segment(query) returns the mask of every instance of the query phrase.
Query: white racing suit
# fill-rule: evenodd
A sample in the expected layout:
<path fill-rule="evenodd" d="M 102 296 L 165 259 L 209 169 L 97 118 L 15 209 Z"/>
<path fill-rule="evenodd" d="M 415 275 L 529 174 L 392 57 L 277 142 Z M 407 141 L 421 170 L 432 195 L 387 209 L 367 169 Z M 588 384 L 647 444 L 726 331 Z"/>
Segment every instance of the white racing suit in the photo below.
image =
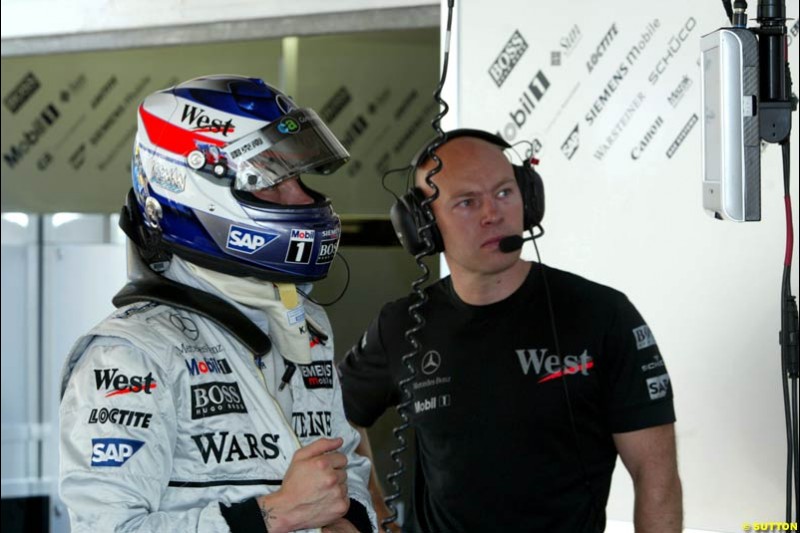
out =
<path fill-rule="evenodd" d="M 298 365 L 284 390 L 277 391 L 287 365 L 275 347 L 259 358 L 235 336 L 217 322 L 227 320 L 223 312 L 215 320 L 185 309 L 145 301 L 121 307 L 78 341 L 66 361 L 62 376 L 61 427 L 61 496 L 69 509 L 73 532 L 148 531 L 266 531 L 254 498 L 278 490 L 295 451 L 323 437 L 343 437 L 341 452 L 347 456 L 348 489 L 351 502 L 347 517 L 361 530 L 372 531 L 376 520 L 367 489 L 370 466 L 368 460 L 354 453 L 359 437 L 345 419 L 337 373 L 334 366 L 330 323 L 322 309 L 306 300 L 305 314 L 324 330 L 310 332 L 312 364 Z M 243 306 L 226 300 L 266 333 L 269 322 Z M 177 281 L 213 292 L 183 272 Z"/>

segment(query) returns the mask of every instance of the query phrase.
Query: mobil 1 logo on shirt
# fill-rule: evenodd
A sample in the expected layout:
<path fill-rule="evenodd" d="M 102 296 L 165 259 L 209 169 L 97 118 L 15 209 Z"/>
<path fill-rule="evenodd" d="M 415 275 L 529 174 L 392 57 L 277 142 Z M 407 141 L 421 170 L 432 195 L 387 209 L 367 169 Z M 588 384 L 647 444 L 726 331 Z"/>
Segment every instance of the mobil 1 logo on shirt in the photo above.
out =
<path fill-rule="evenodd" d="M 314 242 L 315 230 L 291 229 L 290 241 L 285 262 L 289 263 L 304 264 L 309 264 Z"/>

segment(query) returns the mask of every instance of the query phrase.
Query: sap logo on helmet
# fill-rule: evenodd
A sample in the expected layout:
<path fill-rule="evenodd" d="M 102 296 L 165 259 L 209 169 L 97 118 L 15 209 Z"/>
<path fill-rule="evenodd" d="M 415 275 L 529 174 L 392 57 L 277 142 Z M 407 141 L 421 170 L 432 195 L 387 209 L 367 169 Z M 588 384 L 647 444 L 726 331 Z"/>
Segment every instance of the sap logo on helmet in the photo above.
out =
<path fill-rule="evenodd" d="M 91 466 L 96 467 L 120 467 L 142 447 L 145 443 L 137 440 L 116 438 L 97 438 L 92 440 L 92 449 Z"/>
<path fill-rule="evenodd" d="M 314 240 L 315 232 L 314 230 L 291 229 L 291 240 L 297 240 L 309 242 Z"/>
<path fill-rule="evenodd" d="M 226 247 L 232 250 L 248 254 L 252 254 L 260 250 L 278 237 L 279 235 L 260 232 L 238 226 L 230 225 Z"/>
<path fill-rule="evenodd" d="M 221 119 L 213 119 L 208 116 L 203 109 L 188 104 L 184 104 L 181 122 L 190 124 L 195 132 L 219 133 L 226 137 L 231 133 L 235 131 L 235 127 L 232 122 L 232 119 L 225 121 Z"/>

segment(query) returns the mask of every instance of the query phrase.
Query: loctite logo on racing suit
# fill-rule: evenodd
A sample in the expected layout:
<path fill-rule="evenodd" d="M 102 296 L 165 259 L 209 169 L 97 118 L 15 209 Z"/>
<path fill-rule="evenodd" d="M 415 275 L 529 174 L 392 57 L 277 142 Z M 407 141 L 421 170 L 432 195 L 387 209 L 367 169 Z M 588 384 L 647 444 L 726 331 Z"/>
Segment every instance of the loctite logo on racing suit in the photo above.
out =
<path fill-rule="evenodd" d="M 131 393 L 139 393 L 152 394 L 152 390 L 156 388 L 157 385 L 150 372 L 145 376 L 128 376 L 119 372 L 118 368 L 110 369 L 94 369 L 96 381 L 97 390 L 106 390 L 105 396 L 108 397 Z"/>
<path fill-rule="evenodd" d="M 132 427 L 148 428 L 153 414 L 143 412 L 121 409 L 94 408 L 90 413 L 88 420 L 88 424 L 104 424 L 108 423 Z"/>

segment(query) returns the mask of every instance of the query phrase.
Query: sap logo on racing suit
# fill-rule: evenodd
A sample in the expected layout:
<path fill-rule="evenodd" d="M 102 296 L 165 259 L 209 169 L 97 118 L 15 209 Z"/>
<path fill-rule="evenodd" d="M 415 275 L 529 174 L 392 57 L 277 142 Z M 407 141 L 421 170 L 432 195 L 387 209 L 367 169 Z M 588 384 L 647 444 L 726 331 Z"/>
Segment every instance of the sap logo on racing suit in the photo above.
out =
<path fill-rule="evenodd" d="M 278 235 L 260 232 L 238 226 L 230 225 L 226 247 L 232 250 L 248 254 L 252 254 L 260 250 L 278 237 Z"/>
<path fill-rule="evenodd" d="M 146 394 L 152 394 L 152 389 L 156 388 L 157 384 L 153 378 L 151 372 L 144 376 L 135 376 L 129 377 L 123 374 L 118 374 L 119 368 L 114 368 L 110 369 L 94 369 L 96 381 L 97 390 L 105 389 L 107 392 L 106 397 L 110 397 L 123 394 L 144 392 Z"/>
<path fill-rule="evenodd" d="M 129 439 L 111 438 L 97 438 L 92 440 L 92 451 L 91 466 L 96 467 L 120 467 L 142 447 L 145 443 L 141 441 Z"/>
<path fill-rule="evenodd" d="M 280 453 L 277 443 L 279 435 L 267 433 L 261 435 L 260 440 L 255 434 L 245 433 L 237 435 L 231 435 L 228 431 L 223 431 L 191 436 L 202 456 L 204 463 L 208 464 L 209 460 L 213 458 L 217 464 L 224 462 L 240 461 L 252 459 L 272 460 L 278 457 Z"/>

